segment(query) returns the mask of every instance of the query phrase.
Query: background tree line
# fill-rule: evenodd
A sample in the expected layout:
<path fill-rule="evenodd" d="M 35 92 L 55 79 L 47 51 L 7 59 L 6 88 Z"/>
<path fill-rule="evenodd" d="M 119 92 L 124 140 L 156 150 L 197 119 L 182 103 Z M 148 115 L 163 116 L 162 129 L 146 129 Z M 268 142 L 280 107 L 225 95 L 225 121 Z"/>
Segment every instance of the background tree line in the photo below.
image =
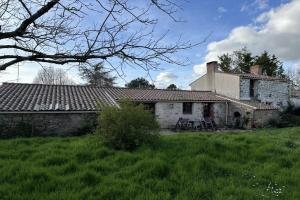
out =
<path fill-rule="evenodd" d="M 226 53 L 218 57 L 219 59 L 219 65 L 220 69 L 224 72 L 245 73 L 250 73 L 250 67 L 254 65 L 258 65 L 262 66 L 262 68 L 263 74 L 274 77 L 279 77 L 284 78 L 287 76 L 286 75 L 284 71 L 282 62 L 279 59 L 276 55 L 268 53 L 269 52 L 265 51 L 259 55 L 253 55 L 246 47 L 242 48 L 242 49 L 234 51 L 232 54 Z"/>

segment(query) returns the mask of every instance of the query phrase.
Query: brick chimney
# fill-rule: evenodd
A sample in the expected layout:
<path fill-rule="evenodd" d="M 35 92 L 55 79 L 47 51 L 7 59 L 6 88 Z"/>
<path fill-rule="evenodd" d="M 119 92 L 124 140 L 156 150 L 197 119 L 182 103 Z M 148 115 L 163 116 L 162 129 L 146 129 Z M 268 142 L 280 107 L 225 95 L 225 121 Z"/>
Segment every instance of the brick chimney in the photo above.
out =
<path fill-rule="evenodd" d="M 213 62 L 209 62 L 205 65 L 207 65 L 207 73 L 208 83 L 209 87 L 212 92 L 215 92 L 215 73 L 218 69 L 218 62 L 216 61 L 211 61 Z"/>
<path fill-rule="evenodd" d="M 255 66 L 251 66 L 250 69 L 250 73 L 253 74 L 258 75 L 262 75 L 262 66 L 258 65 L 253 65 Z"/>

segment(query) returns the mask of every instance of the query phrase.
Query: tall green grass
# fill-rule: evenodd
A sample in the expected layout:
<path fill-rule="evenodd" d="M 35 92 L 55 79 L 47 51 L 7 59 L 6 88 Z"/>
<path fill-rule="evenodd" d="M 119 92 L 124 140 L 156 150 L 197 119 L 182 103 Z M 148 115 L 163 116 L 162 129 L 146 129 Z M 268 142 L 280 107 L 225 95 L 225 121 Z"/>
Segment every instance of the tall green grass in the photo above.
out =
<path fill-rule="evenodd" d="M 133 152 L 116 151 L 106 148 L 95 136 L 87 136 L 63 138 L 22 138 L 6 140 L 0 140 L 0 199 L 73 199 L 101 199 L 105 200 L 116 199 L 120 200 L 127 199 L 167 200 L 172 199 L 180 200 L 191 199 L 300 199 L 300 127 L 281 129 L 267 129 L 254 132 L 232 133 L 195 133 L 191 134 L 185 133 L 173 136 L 164 136 L 157 146 L 153 147 L 144 146 Z"/>

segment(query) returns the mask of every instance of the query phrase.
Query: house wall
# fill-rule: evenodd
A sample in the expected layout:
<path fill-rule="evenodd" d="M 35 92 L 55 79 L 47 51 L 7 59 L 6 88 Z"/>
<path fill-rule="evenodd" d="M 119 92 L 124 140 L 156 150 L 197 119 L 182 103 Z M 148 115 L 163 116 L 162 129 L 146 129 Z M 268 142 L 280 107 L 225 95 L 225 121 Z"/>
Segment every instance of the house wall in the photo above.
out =
<path fill-rule="evenodd" d="M 248 100 L 252 99 L 250 97 L 250 79 L 240 79 L 240 99 L 243 100 Z"/>
<path fill-rule="evenodd" d="M 224 103 L 215 103 L 214 102 L 213 107 L 214 120 L 219 127 L 222 127 L 226 125 L 226 104 Z"/>
<path fill-rule="evenodd" d="M 187 118 L 191 120 L 198 120 L 203 118 L 203 103 L 193 103 L 193 108 L 192 114 L 184 114 L 182 113 L 183 107 L 182 109 L 183 104 L 180 102 L 173 103 L 167 102 L 158 102 L 155 106 L 155 114 L 159 123 L 160 123 L 161 128 L 171 128 L 175 126 L 179 118 Z M 213 103 L 213 107 L 214 119 L 217 124 L 217 125 L 221 127 L 225 125 L 225 111 L 226 107 L 225 103 Z"/>
<path fill-rule="evenodd" d="M 12 113 L 8 114 L 0 113 L 0 137 L 29 136 L 39 135 L 40 136 L 57 136 L 77 135 L 87 133 L 96 127 L 97 113 L 22 113 Z M 183 107 L 182 109 L 183 104 L 179 102 L 172 103 L 168 102 L 158 102 L 155 106 L 155 114 L 162 128 L 170 128 L 176 125 L 177 122 L 180 117 L 195 120 L 203 119 L 203 103 L 193 103 L 192 114 L 182 114 Z M 215 122 L 221 127 L 225 125 L 226 104 L 221 102 L 212 104 L 212 110 Z"/>
<path fill-rule="evenodd" d="M 287 82 L 280 81 L 264 80 L 254 80 L 254 98 L 261 101 L 265 103 L 267 102 L 271 102 L 273 106 L 286 106 L 288 101 L 289 101 L 289 86 Z M 240 82 L 240 99 L 243 100 L 250 100 L 250 79 L 241 79 Z"/>
<path fill-rule="evenodd" d="M 240 79 L 238 76 L 230 74 L 222 73 L 217 73 L 219 72 L 215 73 L 215 92 L 229 97 L 239 99 L 240 97 L 240 87 L 239 82 L 240 84 Z"/>
<path fill-rule="evenodd" d="M 215 77 L 214 78 L 208 79 L 208 78 L 207 74 L 201 77 L 192 83 L 190 84 L 191 88 L 191 90 L 208 91 L 216 92 L 223 95 L 234 98 L 239 99 L 240 95 L 240 86 L 239 81 L 240 83 L 239 77 L 235 75 L 217 72 L 211 75 Z M 214 80 L 214 84 L 210 82 Z"/>
<path fill-rule="evenodd" d="M 196 80 L 190 84 L 191 88 L 191 90 L 206 91 L 211 91 L 211 84 L 210 86 L 209 81 L 206 73 L 205 75 L 204 75 Z"/>
<path fill-rule="evenodd" d="M 263 102 L 272 102 L 273 107 L 274 106 L 287 106 L 289 99 L 289 86 L 287 82 L 279 81 L 258 80 L 257 79 L 255 86 L 256 94 L 255 92 L 255 97 L 259 100 Z"/>
<path fill-rule="evenodd" d="M 95 126 L 97 117 L 97 113 L 48 113 L 40 114 L 42 113 L 26 114 L 17 114 L 13 113 L 9 114 L 0 114 L 0 136 L 5 137 L 15 136 L 19 136 L 20 134 L 29 136 L 34 135 L 41 135 L 46 136 L 50 135 L 52 136 L 57 135 L 61 136 L 70 135 L 84 134 L 90 131 Z"/>

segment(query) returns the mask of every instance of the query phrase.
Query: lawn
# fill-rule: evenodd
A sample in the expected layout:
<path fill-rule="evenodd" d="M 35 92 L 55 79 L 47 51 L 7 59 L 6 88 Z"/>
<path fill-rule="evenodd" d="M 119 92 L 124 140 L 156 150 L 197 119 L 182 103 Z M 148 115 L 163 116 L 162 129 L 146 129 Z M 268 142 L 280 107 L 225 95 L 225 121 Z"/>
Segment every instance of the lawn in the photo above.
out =
<path fill-rule="evenodd" d="M 0 140 L 0 199 L 73 199 L 102 199 L 106 200 L 115 199 L 145 199 L 149 200 L 156 199 L 166 200 L 171 199 L 256 199 L 300 199 L 300 128 L 270 129 L 237 133 L 187 133 L 169 136 L 163 136 L 161 142 L 154 147 L 145 146 L 134 152 L 113 151 L 103 146 L 95 136 L 89 136 L 58 138 L 23 138 L 4 140 Z"/>

